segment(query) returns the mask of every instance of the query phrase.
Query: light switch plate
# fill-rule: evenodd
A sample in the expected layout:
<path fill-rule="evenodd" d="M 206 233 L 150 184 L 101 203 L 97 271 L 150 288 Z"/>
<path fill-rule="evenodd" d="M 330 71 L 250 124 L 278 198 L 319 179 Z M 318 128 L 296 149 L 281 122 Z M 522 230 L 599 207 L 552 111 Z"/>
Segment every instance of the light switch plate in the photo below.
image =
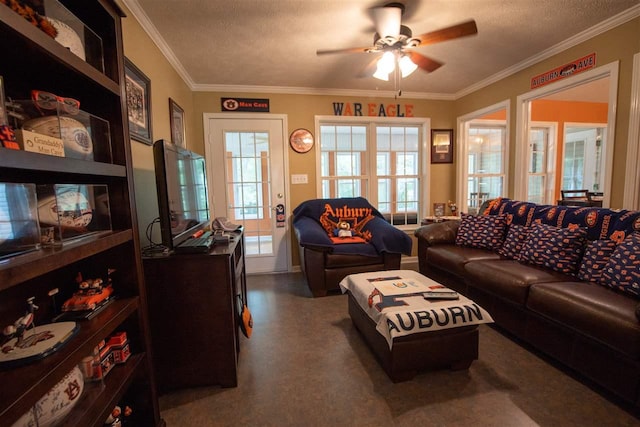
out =
<path fill-rule="evenodd" d="M 292 174 L 291 177 L 291 183 L 294 184 L 307 184 L 308 182 L 308 175 L 306 174 Z"/>

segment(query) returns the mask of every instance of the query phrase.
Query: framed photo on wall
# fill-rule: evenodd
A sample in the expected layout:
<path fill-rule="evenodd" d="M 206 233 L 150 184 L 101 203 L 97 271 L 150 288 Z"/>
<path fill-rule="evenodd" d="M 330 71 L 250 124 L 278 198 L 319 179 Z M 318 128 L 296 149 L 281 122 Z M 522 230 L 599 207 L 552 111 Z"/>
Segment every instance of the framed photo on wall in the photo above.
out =
<path fill-rule="evenodd" d="M 172 143 L 182 148 L 186 148 L 186 143 L 184 115 L 184 111 L 176 102 L 169 98 L 170 123 L 171 133 L 171 137 Z"/>
<path fill-rule="evenodd" d="M 453 163 L 453 129 L 433 129 L 431 132 L 431 163 Z"/>
<path fill-rule="evenodd" d="M 126 97 L 130 135 L 132 139 L 149 145 L 153 144 L 151 124 L 151 105 L 150 98 L 151 94 L 150 83 L 150 79 L 145 75 L 127 58 L 125 58 L 125 75 Z"/>
<path fill-rule="evenodd" d="M 5 101 L 4 88 L 3 78 L 0 74 L 0 125 L 8 125 L 8 118 L 5 105 Z"/>

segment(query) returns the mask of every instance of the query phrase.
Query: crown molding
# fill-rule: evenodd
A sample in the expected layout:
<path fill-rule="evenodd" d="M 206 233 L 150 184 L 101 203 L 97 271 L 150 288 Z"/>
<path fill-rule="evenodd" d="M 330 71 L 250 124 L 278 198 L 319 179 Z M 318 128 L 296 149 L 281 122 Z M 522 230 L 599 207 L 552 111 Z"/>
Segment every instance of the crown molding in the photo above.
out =
<path fill-rule="evenodd" d="M 454 95 L 454 99 L 458 99 L 499 81 L 568 49 L 625 23 L 640 16 L 640 4 L 618 14 L 599 23 L 592 27 L 525 60 L 487 78 L 458 92 Z"/>
<path fill-rule="evenodd" d="M 407 99 L 454 100 L 454 95 L 447 94 L 416 92 L 408 92 L 402 91 L 401 95 L 397 95 L 396 91 L 387 91 L 326 88 L 328 89 L 317 88 L 295 87 L 264 86 L 238 85 L 205 85 L 197 84 L 192 87 L 192 91 L 203 92 L 264 93 L 280 94 L 311 95 L 350 96 Z"/>
<path fill-rule="evenodd" d="M 123 4 L 127 7 L 134 17 L 168 61 L 174 69 L 180 76 L 188 87 L 193 90 L 195 83 L 189 74 L 179 61 L 158 31 L 139 4 L 137 0 L 121 0 Z"/>
<path fill-rule="evenodd" d="M 206 92 L 264 93 L 310 95 L 351 96 L 390 98 L 398 98 L 396 92 L 391 91 L 310 88 L 298 87 L 263 86 L 239 85 L 212 85 L 196 84 L 169 47 L 141 7 L 137 0 L 121 0 L 130 11 L 178 74 L 192 91 Z M 640 16 L 640 3 L 596 25 L 521 62 L 453 94 L 416 92 L 402 92 L 401 98 L 433 100 L 449 100 L 454 101 L 499 81 L 594 37 L 601 34 Z"/>

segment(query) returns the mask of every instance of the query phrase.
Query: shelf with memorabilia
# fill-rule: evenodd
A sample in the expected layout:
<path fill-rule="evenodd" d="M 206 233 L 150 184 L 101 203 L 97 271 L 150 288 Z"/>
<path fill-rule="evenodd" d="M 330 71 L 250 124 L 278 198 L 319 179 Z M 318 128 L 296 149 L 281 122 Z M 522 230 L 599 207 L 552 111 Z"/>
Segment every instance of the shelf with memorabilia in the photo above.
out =
<path fill-rule="evenodd" d="M 131 151 L 124 99 L 124 61 L 121 24 L 122 12 L 113 0 L 20 0 L 13 2 L 34 13 L 29 21 L 5 4 L 0 4 L 0 47 L 6 60 L 0 63 L 0 113 L 0 137 L 18 133 L 15 144 L 0 146 L 0 328 L 0 347 L 15 355 L 0 361 L 0 384 L 12 384 L 0 389 L 0 420 L 7 425 L 36 416 L 41 424 L 49 414 L 40 406 L 49 392 L 69 381 L 70 398 L 55 411 L 56 425 L 102 426 L 116 405 L 125 404 L 132 408 L 131 423 L 141 426 L 165 426 L 160 416 L 152 363 L 144 282 L 132 178 Z M 131 356 L 97 383 L 84 378 L 79 385 L 72 375 L 103 341 L 118 333 L 126 334 Z M 1 251 L 7 243 L 24 239 L 28 242 L 24 251 Z M 29 356 L 29 345 L 59 339 L 42 351 Z M 55 332 L 61 324 L 71 324 L 70 331 L 57 336 Z M 34 225 L 32 188 L 36 188 L 36 220 Z M 41 29 L 51 24 L 56 30 L 53 36 Z M 23 194 L 29 203 L 14 204 Z M 25 142 L 37 147 L 26 151 Z M 40 239 L 34 243 L 34 226 Z M 33 141 L 41 137 L 40 148 Z"/>

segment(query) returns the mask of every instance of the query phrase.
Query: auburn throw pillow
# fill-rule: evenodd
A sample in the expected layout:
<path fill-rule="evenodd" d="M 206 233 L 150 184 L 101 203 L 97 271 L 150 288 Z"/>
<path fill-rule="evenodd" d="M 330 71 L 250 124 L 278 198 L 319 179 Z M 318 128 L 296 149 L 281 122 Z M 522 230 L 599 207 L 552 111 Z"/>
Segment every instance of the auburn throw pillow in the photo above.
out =
<path fill-rule="evenodd" d="M 497 253 L 505 258 L 519 260 L 520 258 L 520 254 L 531 228 L 515 224 L 510 224 L 504 241 Z"/>
<path fill-rule="evenodd" d="M 607 239 L 605 240 L 596 240 L 589 243 L 585 251 L 578 273 L 578 278 L 581 280 L 597 283 L 601 280 L 602 273 L 615 249 L 618 243 L 612 240 Z"/>
<path fill-rule="evenodd" d="M 582 228 L 571 229 L 567 228 L 560 228 L 543 224 L 535 223 L 532 226 L 520 255 L 520 261 L 548 268 L 566 274 L 574 274 L 578 268 L 583 254 L 586 235 L 586 230 Z"/>
<path fill-rule="evenodd" d="M 507 224 L 505 215 L 469 215 L 462 212 L 461 220 L 456 237 L 456 245 L 497 251 L 502 245 Z"/>
<path fill-rule="evenodd" d="M 632 295 L 639 299 L 640 295 L 640 233 L 633 233 L 617 246 L 604 269 L 600 280 L 600 284 L 619 290 Z"/>

